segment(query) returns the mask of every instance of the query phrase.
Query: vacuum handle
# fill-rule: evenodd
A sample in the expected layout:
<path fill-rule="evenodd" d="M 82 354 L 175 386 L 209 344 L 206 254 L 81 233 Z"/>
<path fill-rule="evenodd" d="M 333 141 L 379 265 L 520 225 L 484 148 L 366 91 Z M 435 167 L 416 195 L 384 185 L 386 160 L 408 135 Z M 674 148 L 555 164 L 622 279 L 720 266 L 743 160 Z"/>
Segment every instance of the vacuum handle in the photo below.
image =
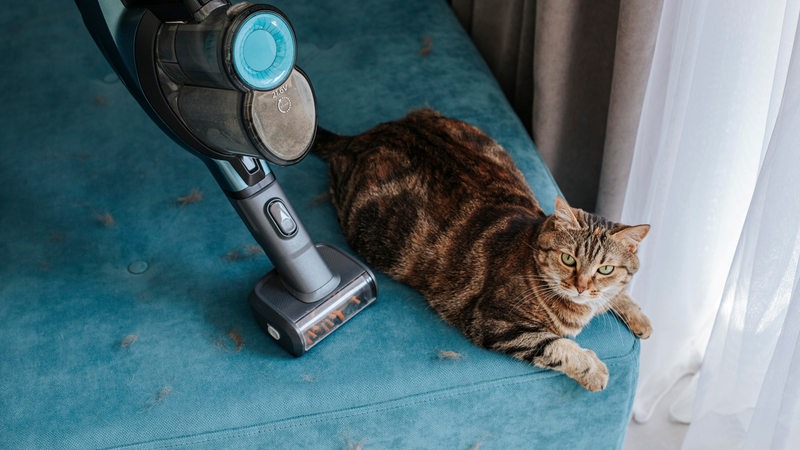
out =
<path fill-rule="evenodd" d="M 283 281 L 287 290 L 300 300 L 309 303 L 322 299 L 333 291 L 339 285 L 339 277 L 332 272 L 322 258 L 277 181 L 273 179 L 265 188 L 245 198 L 239 198 L 229 194 L 229 199 L 257 241 L 263 249 Z"/>

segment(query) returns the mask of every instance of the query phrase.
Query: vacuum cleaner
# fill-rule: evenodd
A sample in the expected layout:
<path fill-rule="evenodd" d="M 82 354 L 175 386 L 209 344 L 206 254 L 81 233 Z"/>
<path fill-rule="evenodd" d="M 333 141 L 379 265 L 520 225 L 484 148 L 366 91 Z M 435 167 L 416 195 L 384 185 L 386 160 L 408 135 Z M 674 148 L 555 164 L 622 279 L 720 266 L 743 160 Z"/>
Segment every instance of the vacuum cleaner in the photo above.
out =
<path fill-rule="evenodd" d="M 261 328 L 291 354 L 301 356 L 371 303 L 378 297 L 375 277 L 365 265 L 332 245 L 314 244 L 269 167 L 269 163 L 287 166 L 301 161 L 311 148 L 317 128 L 315 96 L 307 75 L 297 66 L 295 33 L 284 13 L 270 5 L 222 0 L 75 0 L 86 26 L 100 50 L 138 103 L 170 138 L 203 161 L 275 268 L 259 280 L 247 299 Z"/>

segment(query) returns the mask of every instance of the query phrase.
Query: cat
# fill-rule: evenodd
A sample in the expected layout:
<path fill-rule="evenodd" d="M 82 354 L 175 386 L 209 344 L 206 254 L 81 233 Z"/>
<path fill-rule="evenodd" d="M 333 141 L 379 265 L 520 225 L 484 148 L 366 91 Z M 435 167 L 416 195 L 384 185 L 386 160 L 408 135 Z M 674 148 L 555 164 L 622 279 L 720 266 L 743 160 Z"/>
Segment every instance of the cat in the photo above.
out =
<path fill-rule="evenodd" d="M 330 196 L 349 246 L 377 269 L 419 291 L 444 321 L 458 329 L 475 344 L 539 366 L 562 372 L 590 391 L 605 390 L 609 376 L 606 365 L 590 350 L 582 348 L 572 338 L 597 314 L 612 310 L 638 338 L 647 338 L 652 331 L 649 320 L 624 289 L 639 265 L 636 252 L 650 225 L 626 226 L 569 206 L 560 196 L 550 217 L 545 214 L 509 154 L 495 141 L 475 126 L 443 116 L 430 108 L 410 112 L 405 118 L 380 125 L 358 136 L 344 137 L 319 129 L 313 151 L 329 164 Z"/>

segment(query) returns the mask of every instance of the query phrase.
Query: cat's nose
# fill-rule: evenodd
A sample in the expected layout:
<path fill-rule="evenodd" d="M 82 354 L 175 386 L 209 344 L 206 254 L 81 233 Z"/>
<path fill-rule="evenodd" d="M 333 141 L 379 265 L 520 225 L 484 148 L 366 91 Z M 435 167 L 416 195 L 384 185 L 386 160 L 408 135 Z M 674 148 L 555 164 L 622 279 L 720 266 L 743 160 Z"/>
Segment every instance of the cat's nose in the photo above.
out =
<path fill-rule="evenodd" d="M 588 280 L 587 280 L 582 277 L 577 277 L 575 284 L 575 287 L 579 295 L 581 294 L 588 289 Z"/>

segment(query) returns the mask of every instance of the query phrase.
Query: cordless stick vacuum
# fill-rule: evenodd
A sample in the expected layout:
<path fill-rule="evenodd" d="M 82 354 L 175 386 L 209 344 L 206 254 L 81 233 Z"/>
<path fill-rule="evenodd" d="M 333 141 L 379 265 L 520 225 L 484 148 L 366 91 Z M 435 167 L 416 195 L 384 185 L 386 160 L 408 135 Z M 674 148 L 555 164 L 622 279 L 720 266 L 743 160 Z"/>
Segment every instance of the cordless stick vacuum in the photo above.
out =
<path fill-rule="evenodd" d="M 152 119 L 177 143 L 203 160 L 274 267 L 254 288 L 248 299 L 259 325 L 286 350 L 299 357 L 375 300 L 378 292 L 375 279 L 367 267 L 333 246 L 313 243 L 266 162 L 281 165 L 296 164 L 308 153 L 316 132 L 315 96 L 307 76 L 295 65 L 295 36 L 287 17 L 274 7 L 246 2 L 233 4 L 226 0 L 75 0 L 90 34 L 126 87 Z"/>

